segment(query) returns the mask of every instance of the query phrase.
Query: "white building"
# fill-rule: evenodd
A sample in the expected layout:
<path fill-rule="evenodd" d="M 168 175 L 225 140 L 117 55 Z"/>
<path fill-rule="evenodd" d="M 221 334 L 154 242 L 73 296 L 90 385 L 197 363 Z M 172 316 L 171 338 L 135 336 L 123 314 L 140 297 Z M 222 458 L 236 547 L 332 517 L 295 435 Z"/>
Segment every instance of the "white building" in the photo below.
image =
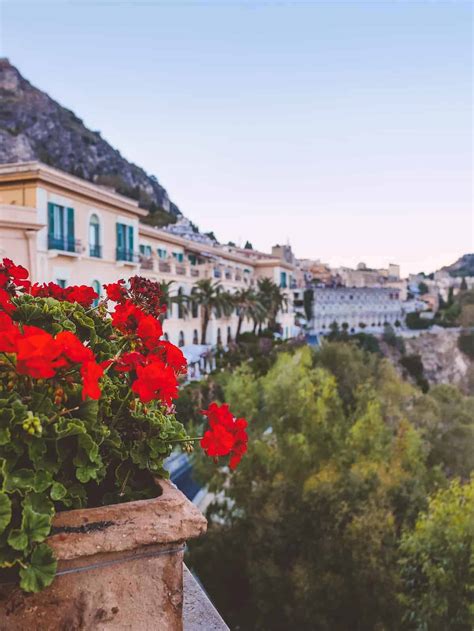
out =
<path fill-rule="evenodd" d="M 324 334 L 330 331 L 331 324 L 336 323 L 340 327 L 347 325 L 350 332 L 356 332 L 365 329 L 382 329 L 385 324 L 394 325 L 402 320 L 403 315 L 400 297 L 398 290 L 387 288 L 315 288 L 313 302 L 313 318 L 311 324 L 311 328 L 314 334 Z"/>

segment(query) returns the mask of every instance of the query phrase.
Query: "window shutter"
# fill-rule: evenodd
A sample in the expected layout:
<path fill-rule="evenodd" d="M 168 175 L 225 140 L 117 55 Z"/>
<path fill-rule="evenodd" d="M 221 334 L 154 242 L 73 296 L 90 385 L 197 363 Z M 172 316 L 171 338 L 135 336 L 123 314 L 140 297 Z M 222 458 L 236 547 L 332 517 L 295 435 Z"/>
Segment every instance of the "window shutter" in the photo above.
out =
<path fill-rule="evenodd" d="M 48 204 L 48 247 L 52 247 L 53 246 L 52 241 L 54 237 L 54 204 L 50 202 Z"/>
<path fill-rule="evenodd" d="M 75 251 L 75 238 L 74 215 L 74 209 L 69 207 L 67 210 L 67 232 L 66 236 L 67 244 L 67 249 L 70 251 Z"/>
<path fill-rule="evenodd" d="M 134 235 L 133 226 L 128 226 L 128 249 L 131 255 L 133 253 L 134 247 Z"/>

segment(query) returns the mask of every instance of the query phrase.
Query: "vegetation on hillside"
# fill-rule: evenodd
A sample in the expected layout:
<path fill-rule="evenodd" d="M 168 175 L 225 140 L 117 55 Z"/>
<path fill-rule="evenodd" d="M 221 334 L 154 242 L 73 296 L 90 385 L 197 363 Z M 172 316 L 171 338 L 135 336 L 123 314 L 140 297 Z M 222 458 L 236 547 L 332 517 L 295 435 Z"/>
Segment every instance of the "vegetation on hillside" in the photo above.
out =
<path fill-rule="evenodd" d="M 474 621 L 471 603 L 473 580 L 469 567 L 472 562 L 474 496 L 469 477 L 474 468 L 474 398 L 462 395 L 453 385 L 433 386 L 428 394 L 402 380 L 388 361 L 376 353 L 369 353 L 352 342 L 328 342 L 319 350 L 288 344 L 279 349 L 268 340 L 265 366 L 257 354 L 199 384 L 194 384 L 182 399 L 201 397 L 203 406 L 211 395 L 229 403 L 237 414 L 249 418 L 249 454 L 232 478 L 224 468 L 217 474 L 198 458 L 195 463 L 200 476 L 218 494 L 209 509 L 210 527 L 207 537 L 192 545 L 189 561 L 227 622 L 233 629 L 282 631 L 293 628 L 321 631 L 373 630 L 469 631 Z"/>

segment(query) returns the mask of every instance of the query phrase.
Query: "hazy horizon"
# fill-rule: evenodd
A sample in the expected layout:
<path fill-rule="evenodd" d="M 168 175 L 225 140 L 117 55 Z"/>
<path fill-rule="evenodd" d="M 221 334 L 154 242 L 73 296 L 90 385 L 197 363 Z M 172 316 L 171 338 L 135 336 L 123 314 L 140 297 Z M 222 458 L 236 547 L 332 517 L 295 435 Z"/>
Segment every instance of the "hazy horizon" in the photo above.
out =
<path fill-rule="evenodd" d="M 472 11 L 470 3 L 348 3 L 180 2 L 53 2 L 49 3 L 3 2 L 0 11 L 0 49 L 30 82 L 79 116 L 90 129 L 96 129 L 127 158 L 158 177 L 182 212 L 204 231 L 213 230 L 220 241 L 251 242 L 258 249 L 269 250 L 272 244 L 290 242 L 298 258 L 314 258 L 335 265 L 385 267 L 390 262 L 401 263 L 403 273 L 435 270 L 474 250 L 472 202 Z"/>

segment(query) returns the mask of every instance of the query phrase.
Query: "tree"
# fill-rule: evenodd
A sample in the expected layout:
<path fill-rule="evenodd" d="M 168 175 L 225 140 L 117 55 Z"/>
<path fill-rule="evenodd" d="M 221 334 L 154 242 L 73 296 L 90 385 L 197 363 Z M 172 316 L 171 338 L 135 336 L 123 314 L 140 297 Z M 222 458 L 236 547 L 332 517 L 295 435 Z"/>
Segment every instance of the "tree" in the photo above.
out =
<path fill-rule="evenodd" d="M 295 628 L 305 631 L 338 631 L 374 629 L 402 629 L 403 610 L 398 600 L 399 582 L 398 549 L 400 531 L 411 527 L 419 511 L 424 508 L 429 479 L 425 465 L 426 456 L 421 434 L 405 417 L 405 398 L 400 396 L 397 372 L 386 369 L 387 363 L 364 353 L 351 344 L 326 344 L 337 358 L 337 375 L 329 367 L 331 360 L 305 347 L 292 354 L 279 353 L 276 362 L 266 375 L 257 378 L 246 369 L 228 377 L 223 387 L 224 394 L 249 421 L 249 451 L 238 470 L 230 477 L 221 469 L 218 480 L 209 481 L 212 489 L 220 488 L 222 499 L 210 506 L 208 536 L 192 544 L 190 562 L 232 628 L 280 631 Z M 339 392 L 350 389 L 351 406 L 345 406 Z M 386 404 L 391 395 L 396 411 Z"/>
<path fill-rule="evenodd" d="M 233 294 L 233 301 L 238 313 L 238 324 L 236 334 L 236 340 L 240 335 L 242 326 L 244 319 L 252 320 L 255 322 L 259 322 L 261 318 L 265 318 L 265 311 L 264 307 L 260 301 L 258 296 L 252 288 L 244 288 Z"/>
<path fill-rule="evenodd" d="M 250 241 L 247 240 L 244 246 L 244 250 L 245 249 L 253 250 L 253 246 Z"/>
<path fill-rule="evenodd" d="M 466 291 L 468 289 L 466 279 L 463 275 L 461 282 L 460 287 L 461 292 L 462 291 Z"/>
<path fill-rule="evenodd" d="M 428 629 L 432 631 L 470 631 L 474 625 L 474 609 L 472 605 L 474 597 L 474 477 L 470 482 L 463 485 L 457 480 L 453 480 L 447 489 L 440 491 L 430 499 L 427 511 L 418 517 L 414 530 L 407 530 L 401 539 L 401 566 L 402 592 L 399 598 L 405 610 L 403 629 L 422 631 Z"/>
<path fill-rule="evenodd" d="M 202 313 L 201 336 L 201 344 L 206 344 L 206 337 L 208 325 L 212 315 L 219 317 L 222 315 L 228 316 L 232 313 L 233 307 L 232 297 L 230 293 L 223 291 L 219 282 L 214 282 L 209 279 L 201 279 L 195 283 L 192 294 L 188 297 L 188 302 L 197 304 L 201 307 Z"/>
<path fill-rule="evenodd" d="M 424 295 L 428 293 L 429 292 L 429 288 L 427 284 L 425 282 L 421 281 L 418 286 L 419 291 L 420 295 Z"/>
<path fill-rule="evenodd" d="M 269 328 L 273 331 L 276 330 L 276 321 L 278 313 L 287 302 L 286 298 L 280 288 L 270 278 L 262 278 L 258 280 L 257 288 L 258 297 L 265 310 L 267 316 Z"/>

